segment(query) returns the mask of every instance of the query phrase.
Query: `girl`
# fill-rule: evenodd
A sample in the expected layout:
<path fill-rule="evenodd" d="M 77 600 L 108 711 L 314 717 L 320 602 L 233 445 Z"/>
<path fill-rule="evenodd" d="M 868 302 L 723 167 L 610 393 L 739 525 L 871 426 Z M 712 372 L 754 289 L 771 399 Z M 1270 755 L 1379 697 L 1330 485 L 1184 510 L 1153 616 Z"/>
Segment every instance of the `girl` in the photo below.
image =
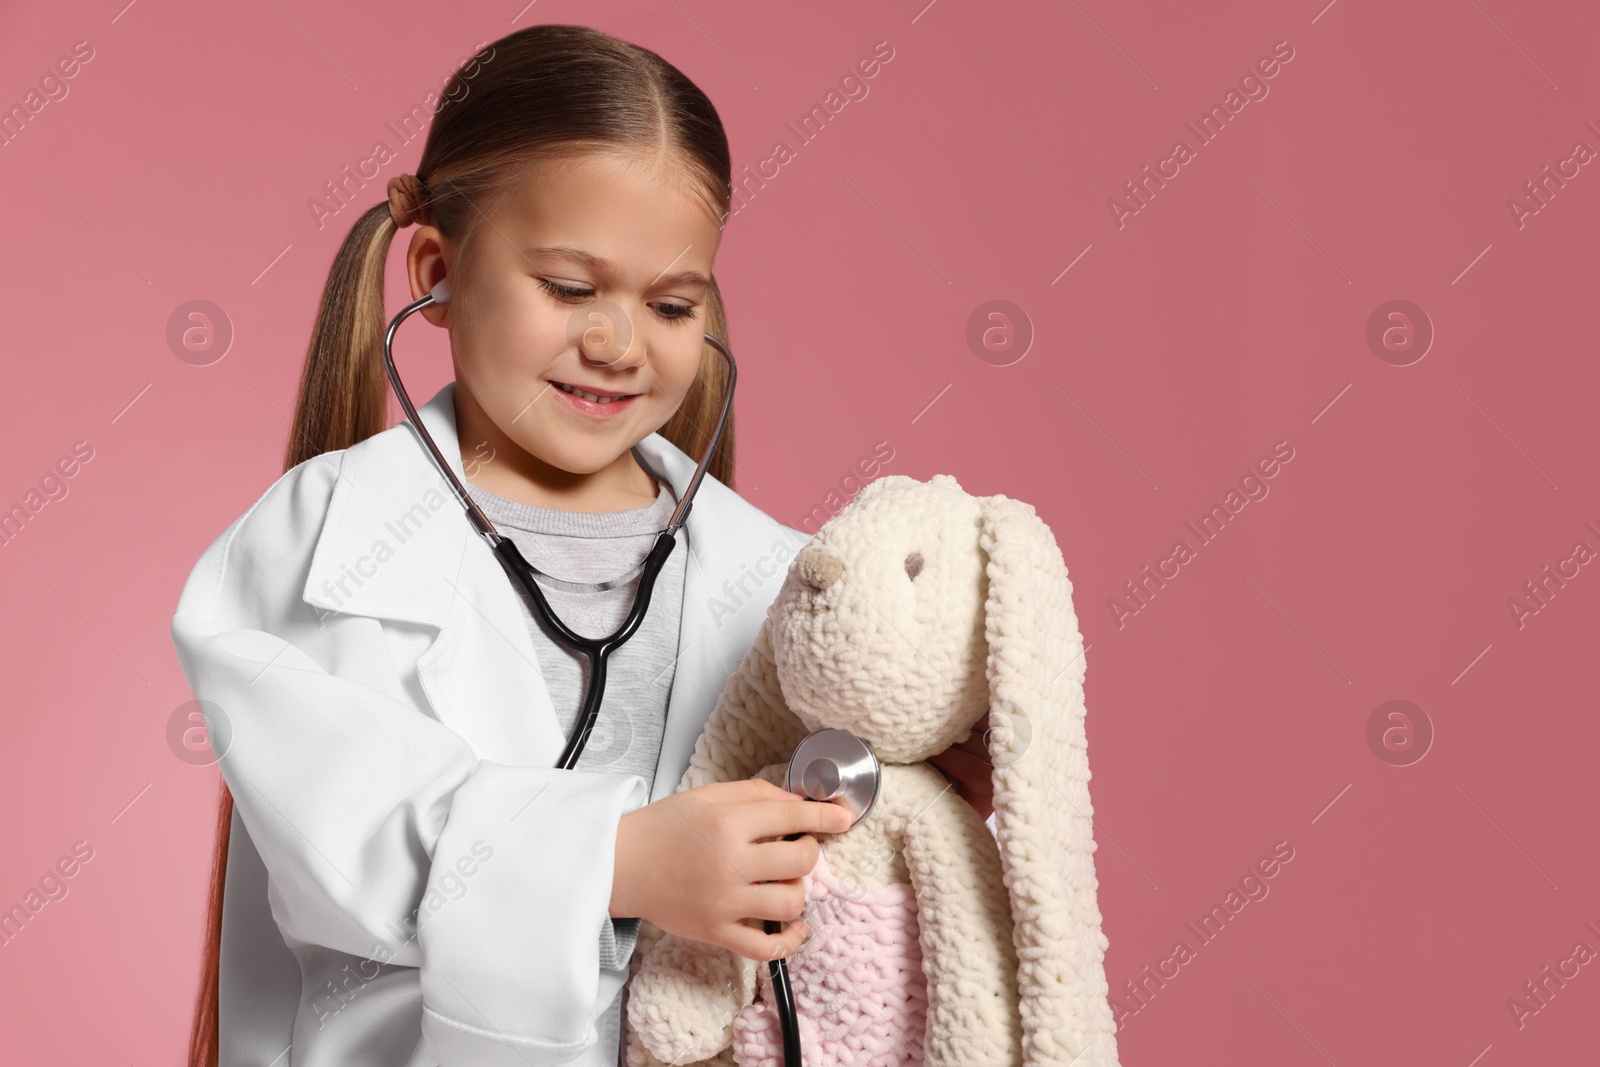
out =
<path fill-rule="evenodd" d="M 204 970 L 190 1063 L 306 1067 L 616 1064 L 624 982 L 639 920 L 761 960 L 790 953 L 808 932 L 801 920 L 770 936 L 758 920 L 799 920 L 820 834 L 844 830 L 849 813 L 753 780 L 672 793 L 719 691 L 748 648 L 805 534 L 775 521 L 731 492 L 731 423 L 638 631 L 612 658 L 599 726 L 576 770 L 553 769 L 576 716 L 584 663 L 547 636 L 436 474 L 409 424 L 385 429 L 383 270 L 394 232 L 417 222 L 405 260 L 413 299 L 445 280 L 452 298 L 421 313 L 449 334 L 455 378 L 418 412 L 472 497 L 537 568 L 583 583 L 623 573 L 642 559 L 687 485 L 728 386 L 720 356 L 701 337 L 727 331 L 712 267 L 731 193 L 728 143 L 714 107 L 690 81 L 655 53 L 582 26 L 535 26 L 497 41 L 451 78 L 418 167 L 353 224 L 329 275 L 306 361 L 283 475 L 201 558 L 185 586 L 171 629 L 183 669 L 206 714 L 224 780 Z M 586 636 L 612 632 L 631 605 L 637 581 L 598 594 L 548 594 L 557 614 Z"/>

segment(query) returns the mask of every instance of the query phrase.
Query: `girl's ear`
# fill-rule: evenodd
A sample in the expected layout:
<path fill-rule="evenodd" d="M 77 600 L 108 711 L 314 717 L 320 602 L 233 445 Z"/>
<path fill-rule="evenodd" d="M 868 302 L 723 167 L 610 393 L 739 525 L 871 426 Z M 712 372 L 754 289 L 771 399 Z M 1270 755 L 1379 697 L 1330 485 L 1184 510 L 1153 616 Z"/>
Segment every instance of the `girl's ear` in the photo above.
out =
<path fill-rule="evenodd" d="M 446 252 L 446 239 L 442 231 L 432 225 L 420 225 L 412 235 L 406 258 L 408 279 L 412 300 L 420 299 L 438 284 L 446 281 L 449 270 Z M 434 326 L 448 327 L 450 323 L 450 305 L 437 303 L 423 308 L 420 314 Z"/>
<path fill-rule="evenodd" d="M 705 725 L 678 790 L 708 784 L 749 778 L 768 765 L 785 763 L 808 731 L 786 704 L 779 683 L 771 642 L 772 609 L 763 621 L 748 653 L 727 683 Z"/>

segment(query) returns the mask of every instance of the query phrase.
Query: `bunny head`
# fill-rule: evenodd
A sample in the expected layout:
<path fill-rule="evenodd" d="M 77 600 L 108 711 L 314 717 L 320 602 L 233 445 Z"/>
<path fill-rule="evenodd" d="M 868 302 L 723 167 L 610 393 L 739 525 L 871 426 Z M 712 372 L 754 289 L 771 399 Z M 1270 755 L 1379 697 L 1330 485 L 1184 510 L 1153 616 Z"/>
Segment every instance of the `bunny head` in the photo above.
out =
<path fill-rule="evenodd" d="M 849 730 L 871 746 L 883 762 L 920 762 L 965 738 L 989 706 L 984 618 L 985 560 L 978 543 L 983 523 L 983 502 L 961 491 L 953 477 L 937 474 L 928 483 L 893 474 L 872 482 L 798 553 L 771 610 L 773 655 L 782 692 L 789 709 L 811 730 L 833 727 Z"/>

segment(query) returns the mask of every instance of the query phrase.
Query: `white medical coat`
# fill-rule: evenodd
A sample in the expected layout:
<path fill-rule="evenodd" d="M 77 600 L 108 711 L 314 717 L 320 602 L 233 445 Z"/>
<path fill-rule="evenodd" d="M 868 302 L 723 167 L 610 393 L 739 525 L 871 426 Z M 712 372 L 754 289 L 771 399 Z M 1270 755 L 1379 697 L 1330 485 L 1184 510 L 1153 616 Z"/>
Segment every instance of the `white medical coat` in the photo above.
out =
<path fill-rule="evenodd" d="M 211 736 L 236 804 L 226 883 L 221 963 L 220 1060 L 227 1067 L 531 1067 L 568 1062 L 596 1041 L 594 1021 L 619 993 L 627 972 L 600 967 L 598 938 L 609 909 L 618 818 L 676 788 L 716 697 L 748 648 L 806 534 L 774 520 L 710 476 L 705 477 L 674 551 L 687 553 L 680 642 L 653 796 L 640 776 L 553 768 L 564 745 L 515 588 L 432 466 L 415 431 L 405 421 L 351 448 L 314 457 L 286 473 L 204 552 L 184 587 L 171 628 L 179 659 L 195 697 L 210 703 Z M 695 462 L 657 433 L 636 445 L 635 455 L 682 498 Z M 419 413 L 459 479 L 463 477 L 450 382 Z"/>

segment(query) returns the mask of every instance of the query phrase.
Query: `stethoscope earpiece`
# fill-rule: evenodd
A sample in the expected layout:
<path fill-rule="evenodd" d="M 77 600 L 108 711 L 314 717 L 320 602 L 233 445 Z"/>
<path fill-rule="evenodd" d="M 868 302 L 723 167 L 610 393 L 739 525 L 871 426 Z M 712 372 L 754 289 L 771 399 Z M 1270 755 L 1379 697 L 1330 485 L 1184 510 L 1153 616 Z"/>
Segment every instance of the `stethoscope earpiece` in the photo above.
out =
<path fill-rule="evenodd" d="M 443 304 L 448 303 L 451 297 L 451 293 L 448 285 L 446 281 L 442 280 L 430 290 L 429 295 L 435 304 Z"/>

